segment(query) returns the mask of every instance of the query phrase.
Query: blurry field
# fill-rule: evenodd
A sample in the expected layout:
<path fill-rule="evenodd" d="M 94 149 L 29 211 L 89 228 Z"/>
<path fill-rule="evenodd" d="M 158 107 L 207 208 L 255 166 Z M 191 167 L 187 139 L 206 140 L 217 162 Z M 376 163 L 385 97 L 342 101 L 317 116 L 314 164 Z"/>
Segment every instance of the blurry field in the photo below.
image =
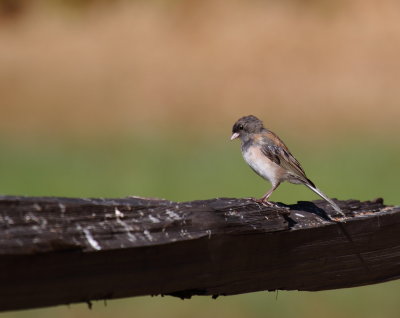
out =
<path fill-rule="evenodd" d="M 229 142 L 232 123 L 242 115 L 255 114 L 283 138 L 303 166 L 309 178 L 331 197 L 366 200 L 383 197 L 387 204 L 399 204 L 400 128 L 400 6 L 398 1 L 315 1 L 311 0 L 263 1 L 218 0 L 212 1 L 100 1 L 48 1 L 0 0 L 0 194 L 21 195 L 85 197 L 120 197 L 135 195 L 182 201 L 218 197 L 260 197 L 271 186 L 254 174 L 241 157 L 238 142 Z M 1 317 L 178 317 L 372 317 L 400 317 L 399 282 L 390 283 L 343 290 L 311 293 L 288 292 L 270 293 L 264 292 L 213 299 L 201 297 L 183 301 L 169 297 L 144 297 L 95 303 L 91 311 L 84 305 L 5 313 Z M 271 200 L 293 203 L 299 200 L 313 200 L 318 198 L 304 187 L 284 184 L 272 195 Z M 9 9 L 5 3 L 22 4 Z"/>
<path fill-rule="evenodd" d="M 239 142 L 229 140 L 230 125 L 224 134 L 215 134 L 214 137 L 193 135 L 184 137 L 171 134 L 141 138 L 136 135 L 100 140 L 89 139 L 73 140 L 49 140 L 12 144 L 8 141 L 0 142 L 2 153 L 0 157 L 0 193 L 7 194 L 102 197 L 118 197 L 132 195 L 167 198 L 172 200 L 183 201 L 216 197 L 259 197 L 269 189 L 270 184 L 261 179 L 246 165 L 241 156 Z M 365 200 L 380 196 L 385 198 L 387 204 L 398 204 L 398 168 L 400 149 L 379 140 L 356 140 L 343 142 L 333 139 L 326 139 L 325 144 L 319 143 L 312 145 L 301 140 L 290 138 L 286 142 L 303 165 L 310 179 L 331 196 L 343 199 L 355 198 Z M 318 198 L 305 187 L 283 183 L 271 198 L 293 204 L 298 200 L 308 200 Z"/>

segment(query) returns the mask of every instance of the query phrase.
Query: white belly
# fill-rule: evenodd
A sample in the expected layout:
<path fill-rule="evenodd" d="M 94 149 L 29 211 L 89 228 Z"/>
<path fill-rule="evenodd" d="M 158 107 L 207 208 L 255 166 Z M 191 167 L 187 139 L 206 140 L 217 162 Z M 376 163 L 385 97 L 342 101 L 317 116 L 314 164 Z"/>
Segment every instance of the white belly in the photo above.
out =
<path fill-rule="evenodd" d="M 256 148 L 251 148 L 242 153 L 243 155 L 244 159 L 255 172 L 262 177 L 270 182 L 275 185 L 280 181 L 280 177 L 282 174 L 282 170 L 283 170 L 280 166 L 273 162 L 269 159 Z"/>

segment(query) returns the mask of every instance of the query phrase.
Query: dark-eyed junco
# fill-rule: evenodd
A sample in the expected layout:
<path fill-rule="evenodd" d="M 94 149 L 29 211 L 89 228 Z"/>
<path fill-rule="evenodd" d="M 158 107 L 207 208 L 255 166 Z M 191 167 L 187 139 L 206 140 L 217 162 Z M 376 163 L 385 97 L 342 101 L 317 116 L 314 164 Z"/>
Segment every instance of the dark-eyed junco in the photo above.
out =
<path fill-rule="evenodd" d="M 231 140 L 241 138 L 241 148 L 244 159 L 255 172 L 263 178 L 271 182 L 272 187 L 259 201 L 264 203 L 268 203 L 268 199 L 275 189 L 284 181 L 296 184 L 301 184 L 305 185 L 329 203 L 341 216 L 345 216 L 341 209 L 328 197 L 322 191 L 317 188 L 311 180 L 307 178 L 305 173 L 299 162 L 295 158 L 280 138 L 274 133 L 264 127 L 262 121 L 251 115 L 240 118 L 233 126 Z"/>

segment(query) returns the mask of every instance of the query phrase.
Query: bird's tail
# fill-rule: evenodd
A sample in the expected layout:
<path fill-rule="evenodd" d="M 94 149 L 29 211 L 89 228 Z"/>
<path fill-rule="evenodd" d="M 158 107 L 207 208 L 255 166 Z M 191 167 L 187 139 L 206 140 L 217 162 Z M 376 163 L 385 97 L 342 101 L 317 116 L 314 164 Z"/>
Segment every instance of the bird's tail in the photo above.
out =
<path fill-rule="evenodd" d="M 341 216 L 345 217 L 345 215 L 335 202 L 333 202 L 330 198 L 326 196 L 323 192 L 313 185 L 309 184 L 306 183 L 305 185 L 310 189 L 317 194 L 322 198 L 328 202 L 336 212 L 338 212 Z"/>

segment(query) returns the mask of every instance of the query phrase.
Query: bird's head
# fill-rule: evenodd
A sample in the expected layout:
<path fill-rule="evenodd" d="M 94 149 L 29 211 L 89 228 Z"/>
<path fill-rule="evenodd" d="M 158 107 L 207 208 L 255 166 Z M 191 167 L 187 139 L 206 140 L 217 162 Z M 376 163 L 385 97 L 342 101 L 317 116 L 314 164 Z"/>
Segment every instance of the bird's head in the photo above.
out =
<path fill-rule="evenodd" d="M 250 116 L 245 116 L 236 121 L 237 122 L 233 125 L 232 132 L 231 140 L 238 138 L 244 139 L 245 138 L 250 134 L 259 133 L 261 133 L 264 128 L 263 126 L 263 122 L 256 117 L 252 115 L 248 115 Z"/>

